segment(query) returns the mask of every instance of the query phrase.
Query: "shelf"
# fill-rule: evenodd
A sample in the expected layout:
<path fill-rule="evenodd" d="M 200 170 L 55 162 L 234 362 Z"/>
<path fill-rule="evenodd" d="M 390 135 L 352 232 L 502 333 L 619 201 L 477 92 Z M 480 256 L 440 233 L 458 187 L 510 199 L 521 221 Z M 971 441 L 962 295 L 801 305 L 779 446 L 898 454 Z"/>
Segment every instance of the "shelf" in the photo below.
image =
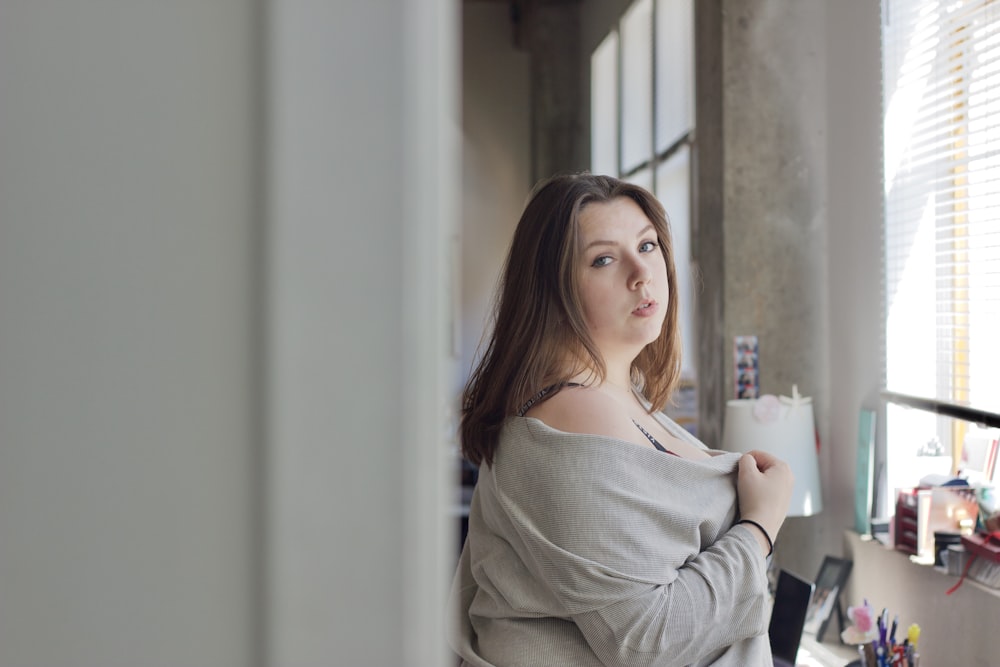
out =
<path fill-rule="evenodd" d="M 935 566 L 931 563 L 922 561 L 918 556 L 907 553 L 874 539 L 867 535 L 860 535 L 851 531 L 847 531 L 849 539 L 867 553 L 868 549 L 877 550 L 885 553 L 887 558 L 894 559 L 893 567 L 913 568 L 914 575 L 924 577 L 939 577 L 945 590 L 959 581 L 959 577 L 948 573 L 944 568 Z M 991 587 L 970 578 L 966 577 L 961 587 L 970 586 L 980 590 L 989 595 L 1000 599 L 1000 589 Z"/>

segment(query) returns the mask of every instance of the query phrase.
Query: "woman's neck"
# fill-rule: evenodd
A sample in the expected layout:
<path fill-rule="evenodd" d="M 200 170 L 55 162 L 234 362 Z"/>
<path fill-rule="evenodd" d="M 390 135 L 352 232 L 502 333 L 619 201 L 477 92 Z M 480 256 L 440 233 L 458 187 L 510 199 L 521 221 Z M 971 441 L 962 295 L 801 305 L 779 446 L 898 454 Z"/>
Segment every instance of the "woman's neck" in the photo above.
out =
<path fill-rule="evenodd" d="M 605 379 L 601 384 L 602 387 L 616 392 L 620 392 L 624 394 L 630 394 L 632 391 L 632 384 L 630 376 L 619 376 L 614 377 L 610 376 L 605 378 Z"/>
<path fill-rule="evenodd" d="M 612 394 L 616 394 L 623 397 L 631 395 L 633 390 L 633 386 L 630 373 L 626 372 L 612 373 L 610 368 L 603 381 L 595 371 L 585 371 L 574 375 L 570 381 L 576 383 L 604 390 Z"/>
<path fill-rule="evenodd" d="M 596 388 L 602 388 L 614 393 L 625 395 L 631 394 L 633 390 L 631 359 L 627 363 L 621 362 L 617 364 L 615 359 L 609 359 L 606 355 L 605 360 L 605 372 L 602 380 L 599 373 L 586 362 L 579 360 L 573 363 L 573 367 L 571 381 Z"/>

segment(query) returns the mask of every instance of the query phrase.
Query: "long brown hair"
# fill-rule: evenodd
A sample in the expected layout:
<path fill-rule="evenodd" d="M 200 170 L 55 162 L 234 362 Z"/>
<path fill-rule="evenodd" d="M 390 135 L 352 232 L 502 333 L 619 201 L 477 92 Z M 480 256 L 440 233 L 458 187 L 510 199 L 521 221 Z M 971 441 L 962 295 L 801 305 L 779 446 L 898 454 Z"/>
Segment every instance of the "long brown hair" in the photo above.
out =
<path fill-rule="evenodd" d="M 660 336 L 644 348 L 631 367 L 632 380 L 651 404 L 651 412 L 665 407 L 679 379 L 681 362 L 676 275 L 669 223 L 662 205 L 646 189 L 614 178 L 583 173 L 555 176 L 536 185 L 518 224 L 504 266 L 495 301 L 492 333 L 464 391 L 460 435 L 463 455 L 474 464 L 492 464 L 503 422 L 543 388 L 561 384 L 589 367 L 602 381 L 606 373 L 605 363 L 589 333 L 582 313 L 577 284 L 579 217 L 585 205 L 627 197 L 636 202 L 654 226 L 667 268 L 669 303 Z M 577 368 L 567 368 L 567 362 L 577 359 Z"/>

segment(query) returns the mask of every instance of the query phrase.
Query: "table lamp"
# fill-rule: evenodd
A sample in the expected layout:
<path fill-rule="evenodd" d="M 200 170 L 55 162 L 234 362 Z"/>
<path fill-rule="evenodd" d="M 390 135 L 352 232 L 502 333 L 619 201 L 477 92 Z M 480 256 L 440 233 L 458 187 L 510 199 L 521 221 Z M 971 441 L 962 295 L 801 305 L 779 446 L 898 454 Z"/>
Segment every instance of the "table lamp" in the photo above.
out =
<path fill-rule="evenodd" d="M 768 452 L 785 461 L 794 473 L 795 481 L 788 516 L 811 516 L 822 511 L 822 499 L 816 443 L 816 436 L 811 398 L 799 396 L 797 386 L 793 386 L 793 397 L 766 395 L 753 399 L 728 400 L 723 431 L 722 450 L 743 453 L 756 450 Z"/>

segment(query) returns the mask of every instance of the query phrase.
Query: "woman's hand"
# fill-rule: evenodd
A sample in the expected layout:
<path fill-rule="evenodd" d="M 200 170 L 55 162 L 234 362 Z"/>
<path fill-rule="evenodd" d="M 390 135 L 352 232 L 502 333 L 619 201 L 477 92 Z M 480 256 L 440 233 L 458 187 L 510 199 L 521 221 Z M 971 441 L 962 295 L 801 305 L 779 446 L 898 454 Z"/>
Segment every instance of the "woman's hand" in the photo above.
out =
<path fill-rule="evenodd" d="M 737 491 L 740 509 L 740 518 L 753 520 L 761 525 L 767 532 L 770 539 L 775 540 L 788 511 L 794 483 L 794 477 L 787 463 L 769 453 L 757 450 L 753 450 L 740 458 L 737 482 Z"/>

